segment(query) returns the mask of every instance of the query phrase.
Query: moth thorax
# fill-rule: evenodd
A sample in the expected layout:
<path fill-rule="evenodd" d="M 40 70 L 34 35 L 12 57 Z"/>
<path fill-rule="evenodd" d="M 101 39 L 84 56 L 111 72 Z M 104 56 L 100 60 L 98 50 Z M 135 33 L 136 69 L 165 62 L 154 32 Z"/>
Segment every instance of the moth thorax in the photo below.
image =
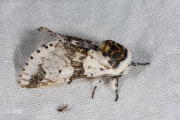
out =
<path fill-rule="evenodd" d="M 101 45 L 99 46 L 99 50 L 102 54 L 104 57 L 108 57 L 109 59 L 108 63 L 114 68 L 117 68 L 119 66 L 120 62 L 124 61 L 127 57 L 128 53 L 128 51 L 125 47 L 114 41 L 110 40 L 105 40 L 107 41 L 103 41 Z"/>

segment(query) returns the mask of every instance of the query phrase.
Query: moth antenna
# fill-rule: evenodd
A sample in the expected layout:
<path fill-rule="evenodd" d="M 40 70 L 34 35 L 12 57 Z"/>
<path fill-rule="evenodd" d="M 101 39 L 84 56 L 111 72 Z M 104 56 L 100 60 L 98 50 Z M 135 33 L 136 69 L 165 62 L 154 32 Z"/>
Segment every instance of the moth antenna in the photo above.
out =
<path fill-rule="evenodd" d="M 128 66 L 138 66 L 145 65 L 149 65 L 151 63 L 137 63 L 133 62 Z"/>

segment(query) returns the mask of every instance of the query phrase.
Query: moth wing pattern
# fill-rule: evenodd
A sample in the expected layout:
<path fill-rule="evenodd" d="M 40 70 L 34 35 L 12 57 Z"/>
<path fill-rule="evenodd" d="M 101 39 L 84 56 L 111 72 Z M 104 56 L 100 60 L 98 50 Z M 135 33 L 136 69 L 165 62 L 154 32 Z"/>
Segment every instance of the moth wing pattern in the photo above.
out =
<path fill-rule="evenodd" d="M 18 80 L 18 82 L 22 87 L 31 88 L 40 88 L 52 86 L 65 82 L 68 82 L 78 78 L 82 78 L 87 77 L 92 75 L 93 73 L 89 72 L 88 74 L 85 74 L 86 66 L 89 70 L 89 66 L 83 65 L 85 58 L 92 57 L 91 55 L 88 55 L 88 52 L 91 48 L 94 52 L 96 48 L 97 50 L 97 43 L 86 40 L 81 39 L 74 37 L 67 36 L 61 35 L 59 41 L 53 41 L 41 47 L 32 54 L 31 55 L 29 59 L 20 73 Z"/>
<path fill-rule="evenodd" d="M 62 40 L 70 43 L 74 45 L 76 45 L 80 47 L 91 49 L 95 49 L 93 50 L 97 49 L 100 43 L 96 41 L 92 41 L 84 39 L 83 39 L 76 37 L 65 35 L 57 33 L 52 32 L 52 31 L 45 27 L 39 27 L 38 30 L 39 31 L 46 33 L 54 37 L 60 38 Z"/>
<path fill-rule="evenodd" d="M 131 66 L 147 65 L 151 63 L 136 63 L 131 61 L 131 52 L 123 46 L 116 42 L 111 40 L 105 40 L 101 42 L 96 42 L 66 35 L 55 33 L 48 29 L 49 28 L 41 27 L 38 30 L 49 34 L 54 37 L 58 38 L 61 40 L 52 41 L 34 51 L 31 55 L 23 68 L 20 73 L 18 78 L 18 82 L 21 87 L 30 88 L 42 88 L 52 86 L 66 82 L 70 82 L 76 79 L 81 78 L 103 78 L 108 77 L 111 82 L 112 88 L 116 93 L 116 97 L 115 102 L 118 98 L 118 78 L 127 73 Z M 93 98 L 95 90 L 98 86 L 95 86 L 92 93 L 92 98 Z M 103 79 L 99 79 L 99 84 Z"/>
<path fill-rule="evenodd" d="M 18 82 L 22 87 L 33 88 L 43 87 L 52 86 L 59 83 L 62 83 L 68 79 L 64 79 L 70 74 L 72 74 L 73 69 L 70 65 L 70 61 L 69 60 L 65 55 L 64 51 L 62 48 L 62 44 L 59 44 L 59 41 L 53 41 L 49 43 L 40 48 L 32 54 L 22 70 L 19 76 L 19 80 Z M 62 70 L 63 68 L 63 72 Z M 66 75 L 65 73 L 66 71 Z"/>

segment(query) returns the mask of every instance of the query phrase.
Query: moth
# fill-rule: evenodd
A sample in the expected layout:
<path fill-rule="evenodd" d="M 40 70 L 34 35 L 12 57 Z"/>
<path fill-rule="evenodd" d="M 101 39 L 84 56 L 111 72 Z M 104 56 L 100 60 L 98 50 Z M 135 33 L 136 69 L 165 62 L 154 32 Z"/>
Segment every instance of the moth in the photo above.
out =
<path fill-rule="evenodd" d="M 66 82 L 70 83 L 75 80 L 79 78 L 94 78 L 100 83 L 105 78 L 109 80 L 111 84 L 113 90 L 115 91 L 116 95 L 115 101 L 119 100 L 118 99 L 118 81 L 121 76 L 126 74 L 129 69 L 133 66 L 147 65 L 151 63 L 138 63 L 132 62 L 131 54 L 130 50 L 129 50 L 120 44 L 112 40 L 105 40 L 100 42 L 96 42 L 75 37 L 65 35 L 52 32 L 52 31 L 45 27 L 41 27 L 36 30 L 47 33 L 54 37 L 58 38 L 59 40 L 49 42 L 48 44 L 42 46 L 32 53 L 19 75 L 18 80 L 19 85 L 24 88 L 42 88 L 52 86 Z M 92 98 L 94 97 L 94 93 L 97 87 L 97 84 L 93 89 L 92 94 Z"/>

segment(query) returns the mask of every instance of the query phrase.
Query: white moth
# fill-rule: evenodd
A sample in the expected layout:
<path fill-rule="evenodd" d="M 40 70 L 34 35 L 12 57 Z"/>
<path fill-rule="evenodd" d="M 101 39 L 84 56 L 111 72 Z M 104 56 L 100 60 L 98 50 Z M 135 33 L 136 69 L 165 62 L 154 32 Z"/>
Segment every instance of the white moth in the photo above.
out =
<path fill-rule="evenodd" d="M 52 86 L 65 82 L 69 83 L 76 79 L 81 78 L 97 78 L 99 84 L 105 77 L 111 82 L 112 88 L 116 92 L 116 96 L 115 101 L 117 101 L 118 97 L 118 89 L 117 91 L 118 83 L 118 78 L 127 73 L 131 66 L 146 65 L 150 63 L 135 63 L 131 61 L 131 52 L 123 46 L 111 40 L 107 40 L 100 42 L 95 42 L 74 37 L 55 33 L 44 27 L 41 27 L 37 30 L 49 33 L 52 36 L 59 38 L 59 40 L 50 42 L 32 53 L 29 59 L 25 64 L 24 68 L 22 70 L 19 75 L 18 82 L 22 87 L 31 88 L 40 88 Z M 92 93 L 92 98 L 93 98 L 95 90 L 98 86 L 95 86 Z"/>

